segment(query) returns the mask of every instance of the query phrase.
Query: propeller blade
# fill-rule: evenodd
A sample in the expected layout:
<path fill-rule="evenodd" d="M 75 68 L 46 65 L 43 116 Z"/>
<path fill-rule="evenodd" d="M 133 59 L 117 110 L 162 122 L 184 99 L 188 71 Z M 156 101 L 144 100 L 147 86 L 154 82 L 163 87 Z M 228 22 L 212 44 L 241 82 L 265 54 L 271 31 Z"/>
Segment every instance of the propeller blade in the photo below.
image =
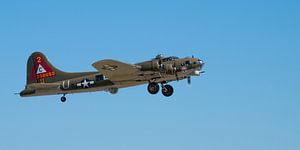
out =
<path fill-rule="evenodd" d="M 190 75 L 187 79 L 189 85 L 191 85 L 191 78 Z"/>

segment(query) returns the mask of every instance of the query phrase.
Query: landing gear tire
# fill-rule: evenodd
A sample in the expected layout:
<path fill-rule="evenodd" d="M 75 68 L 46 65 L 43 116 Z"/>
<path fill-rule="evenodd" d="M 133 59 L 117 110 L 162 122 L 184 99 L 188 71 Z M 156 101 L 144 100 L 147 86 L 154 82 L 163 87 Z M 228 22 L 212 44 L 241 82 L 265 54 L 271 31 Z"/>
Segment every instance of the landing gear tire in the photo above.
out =
<path fill-rule="evenodd" d="M 164 85 L 162 88 L 162 94 L 167 97 L 169 97 L 173 95 L 174 91 L 173 87 L 170 85 Z"/>
<path fill-rule="evenodd" d="M 150 83 L 148 86 L 148 92 L 151 94 L 157 94 L 158 93 L 160 88 L 158 84 L 156 83 Z"/>
<path fill-rule="evenodd" d="M 63 103 L 67 101 L 65 100 L 67 100 L 65 96 L 62 96 L 61 98 L 61 102 L 63 102 Z"/>

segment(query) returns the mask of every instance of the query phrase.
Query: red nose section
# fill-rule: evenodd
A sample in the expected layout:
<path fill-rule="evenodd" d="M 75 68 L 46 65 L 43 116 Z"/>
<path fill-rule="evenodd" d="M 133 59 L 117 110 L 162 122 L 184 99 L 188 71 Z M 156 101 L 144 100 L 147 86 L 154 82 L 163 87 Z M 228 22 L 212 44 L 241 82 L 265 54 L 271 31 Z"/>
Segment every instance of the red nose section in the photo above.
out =
<path fill-rule="evenodd" d="M 45 60 L 45 59 L 41 54 L 37 54 L 34 58 L 34 64 L 32 68 L 30 79 L 32 81 L 36 80 L 43 79 L 51 77 L 54 77 L 56 74 L 53 70 L 49 65 L 47 60 Z"/>

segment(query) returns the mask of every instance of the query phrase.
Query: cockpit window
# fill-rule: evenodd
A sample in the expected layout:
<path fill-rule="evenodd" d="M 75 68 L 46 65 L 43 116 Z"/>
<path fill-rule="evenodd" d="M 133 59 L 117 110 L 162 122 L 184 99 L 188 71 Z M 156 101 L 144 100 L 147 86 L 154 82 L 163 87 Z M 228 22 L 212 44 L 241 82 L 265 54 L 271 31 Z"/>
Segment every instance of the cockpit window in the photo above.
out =
<path fill-rule="evenodd" d="M 173 57 L 168 57 L 163 59 L 163 62 L 171 61 L 179 59 L 178 57 L 172 56 Z"/>

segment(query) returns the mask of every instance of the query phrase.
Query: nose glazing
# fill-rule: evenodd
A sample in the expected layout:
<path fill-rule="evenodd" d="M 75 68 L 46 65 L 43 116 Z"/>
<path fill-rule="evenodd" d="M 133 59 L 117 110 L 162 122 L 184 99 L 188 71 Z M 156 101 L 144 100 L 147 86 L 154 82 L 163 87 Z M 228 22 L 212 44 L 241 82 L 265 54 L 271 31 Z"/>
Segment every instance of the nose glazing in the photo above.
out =
<path fill-rule="evenodd" d="M 202 68 L 204 64 L 205 64 L 203 60 L 198 59 L 198 62 L 200 66 L 200 68 Z"/>
<path fill-rule="evenodd" d="M 204 65 L 205 64 L 204 61 L 199 59 L 200 60 L 198 60 L 200 65 Z"/>

